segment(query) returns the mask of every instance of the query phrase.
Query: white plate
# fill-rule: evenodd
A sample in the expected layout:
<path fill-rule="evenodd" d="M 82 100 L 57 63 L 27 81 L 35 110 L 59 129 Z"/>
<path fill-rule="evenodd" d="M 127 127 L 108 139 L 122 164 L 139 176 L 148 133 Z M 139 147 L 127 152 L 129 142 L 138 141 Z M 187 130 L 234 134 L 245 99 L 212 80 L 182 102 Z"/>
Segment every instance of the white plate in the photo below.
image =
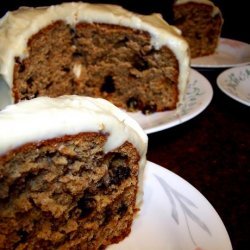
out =
<path fill-rule="evenodd" d="M 157 112 L 149 115 L 145 115 L 140 112 L 127 113 L 136 120 L 145 131 L 148 134 L 163 130 L 177 125 L 189 120 L 196 116 L 204 110 L 208 105 L 212 99 L 213 93 L 212 87 L 209 82 L 205 77 L 195 70 L 191 68 L 190 74 L 190 78 L 186 94 L 185 94 L 183 103 L 178 111 L 174 110 L 173 111 Z"/>
<path fill-rule="evenodd" d="M 201 74 L 197 71 L 191 68 L 190 73 L 190 78 L 186 93 L 184 97 L 184 101 L 178 110 L 178 112 L 175 110 L 172 111 L 158 112 L 149 115 L 145 115 L 140 112 L 130 113 L 129 111 L 128 114 L 136 120 L 141 126 L 145 131 L 148 134 L 166 129 L 175 126 L 191 119 L 196 116 L 200 113 L 207 107 L 211 100 L 213 95 L 213 91 L 211 86 L 208 80 Z M 7 84 L 2 84 L 3 91 L 1 91 L 1 83 L 0 85 L 0 109 L 6 106 L 8 101 L 10 98 L 6 98 L 7 90 L 4 89 Z M 2 99 L 3 103 L 1 103 Z"/>
<path fill-rule="evenodd" d="M 144 201 L 139 215 L 135 220 L 133 224 L 131 233 L 126 239 L 119 243 L 108 247 L 108 250 L 175 250 L 216 250 L 220 249 L 227 250 L 231 250 L 232 246 L 224 224 L 215 210 L 202 194 L 186 181 L 174 173 L 151 162 L 148 162 L 146 168 L 146 175 L 144 185 Z"/>
<path fill-rule="evenodd" d="M 233 68 L 226 70 L 220 74 L 217 78 L 217 84 L 220 89 L 227 95 L 245 105 L 250 106 L 250 65 L 245 65 L 247 66 L 242 66 Z"/>
<path fill-rule="evenodd" d="M 195 58 L 191 60 L 191 66 L 193 67 L 210 68 L 222 68 L 238 66 L 244 65 L 248 63 L 250 63 L 250 44 L 245 43 L 240 41 L 229 39 L 224 38 L 220 38 L 219 42 L 218 47 L 215 53 L 211 55 Z"/>

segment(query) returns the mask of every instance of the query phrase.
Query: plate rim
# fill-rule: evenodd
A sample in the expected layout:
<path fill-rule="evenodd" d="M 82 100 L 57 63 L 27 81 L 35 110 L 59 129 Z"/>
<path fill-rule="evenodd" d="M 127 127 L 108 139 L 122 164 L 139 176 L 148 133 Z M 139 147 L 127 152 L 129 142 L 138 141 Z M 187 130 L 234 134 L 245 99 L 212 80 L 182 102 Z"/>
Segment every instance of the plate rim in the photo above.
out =
<path fill-rule="evenodd" d="M 229 76 L 227 75 L 233 72 L 239 72 L 240 70 L 244 70 L 245 68 L 249 68 L 250 71 L 250 63 L 249 65 L 245 65 L 236 67 L 234 67 L 227 69 L 222 72 L 217 76 L 216 81 L 217 85 L 221 91 L 229 97 L 238 102 L 245 105 L 250 107 L 250 102 L 248 102 L 233 94 L 228 91 L 227 90 L 224 86 L 224 83 L 225 77 Z"/>
<path fill-rule="evenodd" d="M 196 58 L 192 59 L 191 60 L 191 67 L 198 68 L 211 69 L 228 68 L 240 66 L 244 66 L 245 65 L 250 64 L 250 61 L 246 62 L 238 63 L 218 64 L 201 64 L 195 63 L 192 61 L 199 59 L 199 57 Z M 238 40 L 229 38 L 221 37 L 220 36 L 217 49 L 218 49 L 221 41 L 223 40 L 235 42 L 242 44 L 245 46 L 249 46 L 250 49 L 250 44 L 247 44 L 249 43 Z M 213 56 L 213 54 L 211 55 L 200 57 L 204 59 L 203 60 L 207 57 L 209 57 Z"/>

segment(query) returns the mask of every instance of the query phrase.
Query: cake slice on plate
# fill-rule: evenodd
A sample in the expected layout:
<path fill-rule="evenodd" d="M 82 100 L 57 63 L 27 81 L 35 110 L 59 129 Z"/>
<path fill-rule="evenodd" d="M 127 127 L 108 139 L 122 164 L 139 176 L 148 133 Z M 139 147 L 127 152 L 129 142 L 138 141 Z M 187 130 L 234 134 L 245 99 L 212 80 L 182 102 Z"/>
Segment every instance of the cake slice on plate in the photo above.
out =
<path fill-rule="evenodd" d="M 182 34 L 189 44 L 192 58 L 213 54 L 218 46 L 218 44 L 221 33 L 223 23 L 223 19 L 222 14 L 220 10 L 212 1 L 208 0 L 175 0 L 173 7 L 173 24 L 182 31 Z"/>
<path fill-rule="evenodd" d="M 136 122 L 117 107 L 105 100 L 88 97 L 72 96 L 63 96 L 55 98 L 40 97 L 10 105 L 0 112 L 0 249 L 98 249 L 120 241 L 130 233 L 132 223 L 142 201 L 142 189 L 143 171 L 146 163 L 147 137 L 144 132 Z"/>

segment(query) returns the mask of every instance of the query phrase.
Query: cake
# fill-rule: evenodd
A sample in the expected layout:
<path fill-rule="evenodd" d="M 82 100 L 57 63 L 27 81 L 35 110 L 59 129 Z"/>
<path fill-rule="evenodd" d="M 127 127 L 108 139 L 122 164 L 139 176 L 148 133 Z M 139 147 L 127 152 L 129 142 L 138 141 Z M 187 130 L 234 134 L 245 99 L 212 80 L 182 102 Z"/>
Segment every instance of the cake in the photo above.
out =
<path fill-rule="evenodd" d="M 138 124 L 124 112 L 104 99 L 71 95 L 54 98 L 46 97 L 39 97 L 7 106 L 0 113 L 0 249 L 102 249 L 112 243 L 117 243 L 126 237 L 131 231 L 131 225 L 140 207 L 142 200 L 142 189 L 143 171 L 146 161 L 147 137 Z"/>
<path fill-rule="evenodd" d="M 218 46 L 220 36 L 223 22 L 222 14 L 219 8 L 215 6 L 213 2 L 209 0 L 176 0 L 173 6 L 173 24 L 182 31 L 182 34 L 189 44 L 191 53 L 191 57 L 194 58 L 208 55 L 213 54 Z"/>
<path fill-rule="evenodd" d="M 139 110 L 146 114 L 154 112 L 175 109 L 181 101 L 188 81 L 190 57 L 188 45 L 180 34 L 179 30 L 165 22 L 160 14 L 142 15 L 128 11 L 117 5 L 93 4 L 78 2 L 73 2 L 45 7 L 22 7 L 15 11 L 7 12 L 0 22 L 0 73 L 2 77 L 1 84 L 7 84 L 9 88 L 8 95 L 11 103 L 16 103 L 22 100 L 30 99 L 40 96 L 56 97 L 62 95 L 81 95 L 104 98 L 121 108 L 128 111 L 135 111 Z"/>

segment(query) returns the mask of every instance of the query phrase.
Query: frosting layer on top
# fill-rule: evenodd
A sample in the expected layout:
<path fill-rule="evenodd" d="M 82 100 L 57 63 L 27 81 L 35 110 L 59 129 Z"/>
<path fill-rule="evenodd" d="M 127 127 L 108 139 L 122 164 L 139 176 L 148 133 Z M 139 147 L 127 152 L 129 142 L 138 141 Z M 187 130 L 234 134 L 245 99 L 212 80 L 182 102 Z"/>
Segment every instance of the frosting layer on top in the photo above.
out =
<path fill-rule="evenodd" d="M 40 7 L 36 8 L 22 7 L 15 11 L 11 12 L 7 12 L 5 16 L 0 20 L 0 74 L 3 80 L 12 88 L 14 61 L 14 57 L 19 57 L 24 58 L 28 56 L 27 43 L 30 37 L 38 32 L 42 28 L 58 20 L 63 20 L 67 23 L 73 26 L 80 22 L 94 23 L 104 23 L 124 26 L 145 31 L 149 33 L 151 37 L 151 43 L 154 48 L 158 49 L 165 45 L 171 49 L 175 55 L 179 63 L 179 88 L 181 93 L 185 89 L 189 73 L 189 65 L 190 61 L 189 54 L 188 45 L 185 40 L 181 37 L 179 30 L 165 22 L 159 14 L 141 15 L 128 11 L 119 6 L 103 4 L 94 4 L 75 2 L 70 3 L 65 3 L 48 7 Z"/>
<path fill-rule="evenodd" d="M 134 145 L 141 157 L 141 163 L 145 164 L 146 158 L 147 143 L 148 139 L 142 128 L 132 118 L 109 102 L 100 98 L 95 98 L 72 95 L 73 96 L 63 96 L 55 98 L 44 97 L 40 97 L 25 101 L 22 101 L 17 104 L 10 105 L 0 112 L 0 155 L 4 154 L 10 150 L 17 148 L 27 143 L 37 142 L 49 139 L 60 137 L 66 135 L 74 135 L 83 132 L 98 132 L 108 134 L 108 138 L 104 148 L 106 153 L 122 145 L 125 141 L 129 141 Z"/>

